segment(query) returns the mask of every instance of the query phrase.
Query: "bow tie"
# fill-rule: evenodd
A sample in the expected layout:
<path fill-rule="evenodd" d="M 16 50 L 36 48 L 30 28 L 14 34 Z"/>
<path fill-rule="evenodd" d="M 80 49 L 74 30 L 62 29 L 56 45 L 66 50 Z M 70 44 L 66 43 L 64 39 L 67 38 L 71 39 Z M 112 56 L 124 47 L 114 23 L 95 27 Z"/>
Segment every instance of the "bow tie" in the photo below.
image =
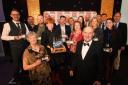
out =
<path fill-rule="evenodd" d="M 84 43 L 83 42 L 84 46 L 89 46 L 89 43 Z"/>

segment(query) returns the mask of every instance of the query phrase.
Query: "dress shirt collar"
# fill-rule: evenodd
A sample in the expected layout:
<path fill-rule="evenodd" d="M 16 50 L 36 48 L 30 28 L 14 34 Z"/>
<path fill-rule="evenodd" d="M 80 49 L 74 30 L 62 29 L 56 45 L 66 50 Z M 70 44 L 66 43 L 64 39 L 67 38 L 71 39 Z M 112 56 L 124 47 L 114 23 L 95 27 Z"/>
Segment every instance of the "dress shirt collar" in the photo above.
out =
<path fill-rule="evenodd" d="M 84 41 L 83 43 L 89 43 L 89 47 L 91 45 L 92 41 L 92 40 L 88 42 Z"/>
<path fill-rule="evenodd" d="M 20 23 L 20 21 L 16 21 L 12 20 L 12 23 L 13 21 L 16 25 L 16 23 Z"/>

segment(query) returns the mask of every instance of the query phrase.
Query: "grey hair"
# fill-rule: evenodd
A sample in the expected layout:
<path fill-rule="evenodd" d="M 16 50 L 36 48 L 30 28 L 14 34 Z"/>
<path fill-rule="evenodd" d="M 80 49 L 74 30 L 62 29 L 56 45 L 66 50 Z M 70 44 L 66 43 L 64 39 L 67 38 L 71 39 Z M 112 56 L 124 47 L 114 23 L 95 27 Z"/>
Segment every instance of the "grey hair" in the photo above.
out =
<path fill-rule="evenodd" d="M 32 36 L 36 36 L 37 39 L 38 37 L 37 33 L 30 31 L 26 36 L 27 41 L 29 37 Z"/>

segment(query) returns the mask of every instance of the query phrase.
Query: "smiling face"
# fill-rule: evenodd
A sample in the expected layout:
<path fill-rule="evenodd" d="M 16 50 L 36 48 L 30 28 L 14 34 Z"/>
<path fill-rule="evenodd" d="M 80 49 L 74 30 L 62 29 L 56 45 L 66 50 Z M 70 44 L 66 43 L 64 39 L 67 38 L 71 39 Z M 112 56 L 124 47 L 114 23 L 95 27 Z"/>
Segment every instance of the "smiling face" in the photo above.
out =
<path fill-rule="evenodd" d="M 121 17 L 121 14 L 120 13 L 116 13 L 114 16 L 114 20 L 116 23 L 120 21 Z"/>
<path fill-rule="evenodd" d="M 11 13 L 10 17 L 11 15 L 12 20 L 17 21 L 21 20 L 20 19 L 20 15 L 18 11 L 14 10 L 13 11 L 12 9 Z"/>
<path fill-rule="evenodd" d="M 34 17 L 30 16 L 29 16 L 27 20 L 27 21 L 30 25 L 34 25 Z"/>
<path fill-rule="evenodd" d="M 34 32 L 29 32 L 27 35 L 27 39 L 30 44 L 30 45 L 34 45 L 37 44 L 37 34 Z"/>
<path fill-rule="evenodd" d="M 97 18 L 93 18 L 91 22 L 91 26 L 93 27 L 97 27 L 98 26 L 98 22 Z"/>
<path fill-rule="evenodd" d="M 78 19 L 79 22 L 83 23 L 84 22 L 84 18 L 81 16 L 79 16 Z"/>
<path fill-rule="evenodd" d="M 94 29 L 93 31 L 92 27 L 86 27 L 83 29 L 83 33 L 84 41 L 87 42 L 91 41 L 94 35 Z"/>
<path fill-rule="evenodd" d="M 35 45 L 37 42 L 37 37 L 33 35 L 28 38 L 28 39 L 30 43 L 31 44 Z"/>
<path fill-rule="evenodd" d="M 106 25 L 109 30 L 112 30 L 113 26 L 113 21 L 109 19 L 106 21 Z"/>
<path fill-rule="evenodd" d="M 81 31 L 81 23 L 79 21 L 75 21 L 74 24 L 74 31 Z"/>
<path fill-rule="evenodd" d="M 44 22 L 44 17 L 41 15 L 40 14 L 37 18 L 38 24 L 43 24 Z"/>
<path fill-rule="evenodd" d="M 50 29 L 50 31 L 53 30 L 54 26 L 54 24 L 52 23 L 47 23 L 46 25 L 49 31 Z"/>
<path fill-rule="evenodd" d="M 60 23 L 61 25 L 65 25 L 66 21 L 66 18 L 65 17 L 61 17 L 60 19 Z"/>

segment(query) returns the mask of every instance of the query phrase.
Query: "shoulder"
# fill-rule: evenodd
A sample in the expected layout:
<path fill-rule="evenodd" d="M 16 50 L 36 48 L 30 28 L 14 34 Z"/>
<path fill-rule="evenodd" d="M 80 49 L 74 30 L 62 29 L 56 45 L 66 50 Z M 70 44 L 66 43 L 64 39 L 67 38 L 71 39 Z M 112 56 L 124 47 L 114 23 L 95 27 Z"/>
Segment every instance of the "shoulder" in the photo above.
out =
<path fill-rule="evenodd" d="M 70 26 L 69 25 L 65 25 L 65 27 L 69 30 L 70 30 Z"/>
<path fill-rule="evenodd" d="M 4 22 L 4 26 L 9 26 L 9 22 L 6 22 L 5 24 Z"/>
<path fill-rule="evenodd" d="M 93 40 L 92 42 L 92 46 L 93 45 L 97 47 L 103 46 L 101 44 L 96 41 Z"/>
<path fill-rule="evenodd" d="M 67 27 L 71 27 L 69 25 L 65 25 Z"/>
<path fill-rule="evenodd" d="M 58 27 L 56 28 L 60 27 L 60 24 L 59 24 L 55 26 Z"/>
<path fill-rule="evenodd" d="M 29 46 L 24 50 L 23 57 L 27 57 L 29 54 Z"/>
<path fill-rule="evenodd" d="M 45 49 L 45 46 L 40 44 L 39 45 L 40 48 Z"/>
<path fill-rule="evenodd" d="M 78 41 L 77 45 L 81 45 L 83 42 L 83 40 L 79 41 Z"/>
<path fill-rule="evenodd" d="M 118 23 L 121 25 L 127 26 L 127 24 L 122 22 Z"/>

